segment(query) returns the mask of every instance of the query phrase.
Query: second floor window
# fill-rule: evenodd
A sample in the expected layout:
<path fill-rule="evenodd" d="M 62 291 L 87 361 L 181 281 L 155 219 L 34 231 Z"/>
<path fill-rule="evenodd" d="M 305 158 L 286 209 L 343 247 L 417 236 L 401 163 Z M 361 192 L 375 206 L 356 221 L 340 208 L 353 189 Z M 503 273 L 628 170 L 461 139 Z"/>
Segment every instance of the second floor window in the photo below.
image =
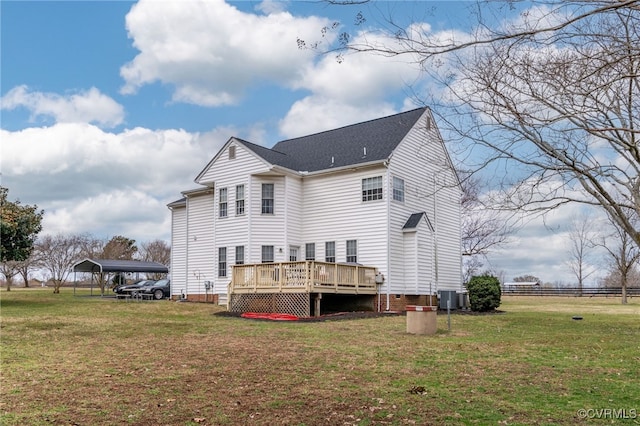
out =
<path fill-rule="evenodd" d="M 383 198 L 382 183 L 382 176 L 375 177 L 362 179 L 362 202 L 377 200 L 381 200 Z"/>
<path fill-rule="evenodd" d="M 261 214 L 274 214 L 274 184 L 262 184 L 262 193 Z"/>
<path fill-rule="evenodd" d="M 227 217 L 228 213 L 227 205 L 227 188 L 220 188 L 219 191 L 219 217 Z"/>
<path fill-rule="evenodd" d="M 237 185 L 236 188 L 236 202 L 235 200 L 236 208 L 236 215 L 244 215 L 245 211 L 245 204 L 244 185 Z"/>
<path fill-rule="evenodd" d="M 393 200 L 397 201 L 404 202 L 405 197 L 404 180 L 396 177 L 393 177 Z"/>
<path fill-rule="evenodd" d="M 326 262 L 335 263 L 335 242 L 326 242 L 325 245 L 325 260 Z"/>
<path fill-rule="evenodd" d="M 218 260 L 218 276 L 221 277 L 226 277 L 227 275 L 227 251 L 226 247 L 219 247 Z"/>

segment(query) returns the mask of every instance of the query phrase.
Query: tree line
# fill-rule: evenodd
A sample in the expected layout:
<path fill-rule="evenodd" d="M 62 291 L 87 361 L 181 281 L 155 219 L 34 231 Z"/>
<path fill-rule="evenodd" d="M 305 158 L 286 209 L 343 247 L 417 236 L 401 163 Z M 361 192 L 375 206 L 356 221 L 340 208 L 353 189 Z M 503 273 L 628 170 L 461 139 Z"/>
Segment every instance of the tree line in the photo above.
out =
<path fill-rule="evenodd" d="M 156 262 L 169 267 L 171 248 L 165 241 L 158 239 L 138 244 L 135 240 L 119 235 L 106 239 L 98 238 L 88 233 L 46 235 L 39 235 L 42 229 L 42 219 L 45 212 L 34 205 L 23 205 L 19 200 L 8 201 L 8 188 L 0 187 L 0 216 L 1 232 L 0 271 L 5 278 L 6 290 L 10 291 L 12 285 L 20 277 L 25 287 L 29 286 L 30 277 L 34 271 L 42 271 L 53 284 L 55 293 L 59 293 L 61 287 L 68 280 L 74 264 L 86 258 L 124 260 L 138 260 Z M 98 283 L 103 291 L 108 283 L 106 277 L 98 277 Z"/>

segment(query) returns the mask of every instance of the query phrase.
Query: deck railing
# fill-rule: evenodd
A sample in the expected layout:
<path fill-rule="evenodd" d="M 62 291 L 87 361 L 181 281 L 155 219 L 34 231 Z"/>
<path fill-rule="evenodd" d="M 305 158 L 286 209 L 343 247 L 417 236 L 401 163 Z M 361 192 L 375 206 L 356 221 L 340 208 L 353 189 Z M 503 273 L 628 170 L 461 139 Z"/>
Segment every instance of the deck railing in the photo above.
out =
<path fill-rule="evenodd" d="M 377 270 L 373 267 L 349 264 L 333 263 L 309 261 L 251 264 L 233 265 L 232 278 L 229 289 L 230 294 L 253 293 L 333 293 L 356 294 L 376 294 L 377 290 L 376 278 Z"/>

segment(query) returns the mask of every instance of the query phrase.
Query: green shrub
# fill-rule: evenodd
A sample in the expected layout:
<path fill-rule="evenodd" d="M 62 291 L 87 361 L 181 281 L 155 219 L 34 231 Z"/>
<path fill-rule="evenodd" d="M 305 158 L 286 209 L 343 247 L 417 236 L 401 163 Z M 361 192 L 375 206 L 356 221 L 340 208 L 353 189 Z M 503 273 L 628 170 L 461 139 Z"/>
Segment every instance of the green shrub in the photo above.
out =
<path fill-rule="evenodd" d="M 493 310 L 500 306 L 501 300 L 501 292 L 500 283 L 497 277 L 486 275 L 472 277 L 466 287 L 468 292 L 470 306 L 473 311 L 483 312 Z"/>

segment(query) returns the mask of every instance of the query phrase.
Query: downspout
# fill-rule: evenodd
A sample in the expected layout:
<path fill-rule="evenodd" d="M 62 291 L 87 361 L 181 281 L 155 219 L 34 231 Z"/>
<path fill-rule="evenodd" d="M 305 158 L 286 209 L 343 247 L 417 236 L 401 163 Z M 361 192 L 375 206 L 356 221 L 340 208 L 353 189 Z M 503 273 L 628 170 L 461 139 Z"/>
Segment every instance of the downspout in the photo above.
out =
<path fill-rule="evenodd" d="M 386 284 L 386 311 L 390 311 L 390 280 L 391 276 L 390 269 L 390 239 L 391 235 L 390 228 L 391 230 L 390 210 L 391 206 L 389 192 L 390 183 L 389 174 L 389 164 L 388 160 L 383 163 L 387 170 L 386 177 L 386 205 L 387 224 L 386 247 L 386 263 L 387 276 L 388 278 Z"/>
<path fill-rule="evenodd" d="M 190 212 L 190 198 L 186 196 L 186 248 L 185 259 L 184 282 L 184 298 L 182 294 L 181 295 L 180 300 L 188 300 L 188 287 L 190 264 L 190 256 L 189 256 L 191 245 L 191 240 L 189 231 L 190 229 L 190 219 L 191 221 Z"/>
<path fill-rule="evenodd" d="M 284 200 L 284 227 L 283 256 L 282 262 L 287 261 L 288 257 L 289 250 L 288 241 L 288 229 L 289 219 L 288 214 L 289 200 L 287 188 L 288 177 L 286 174 L 283 178 Z M 274 199 L 275 197 L 275 189 L 274 191 Z"/>
<path fill-rule="evenodd" d="M 438 208 L 436 182 L 436 178 L 434 173 L 433 178 L 433 194 L 434 206 L 433 204 L 434 212 L 434 273 L 435 277 L 436 295 L 439 288 L 439 273 L 438 262 L 439 264 L 438 255 L 438 213 L 437 215 Z"/>

